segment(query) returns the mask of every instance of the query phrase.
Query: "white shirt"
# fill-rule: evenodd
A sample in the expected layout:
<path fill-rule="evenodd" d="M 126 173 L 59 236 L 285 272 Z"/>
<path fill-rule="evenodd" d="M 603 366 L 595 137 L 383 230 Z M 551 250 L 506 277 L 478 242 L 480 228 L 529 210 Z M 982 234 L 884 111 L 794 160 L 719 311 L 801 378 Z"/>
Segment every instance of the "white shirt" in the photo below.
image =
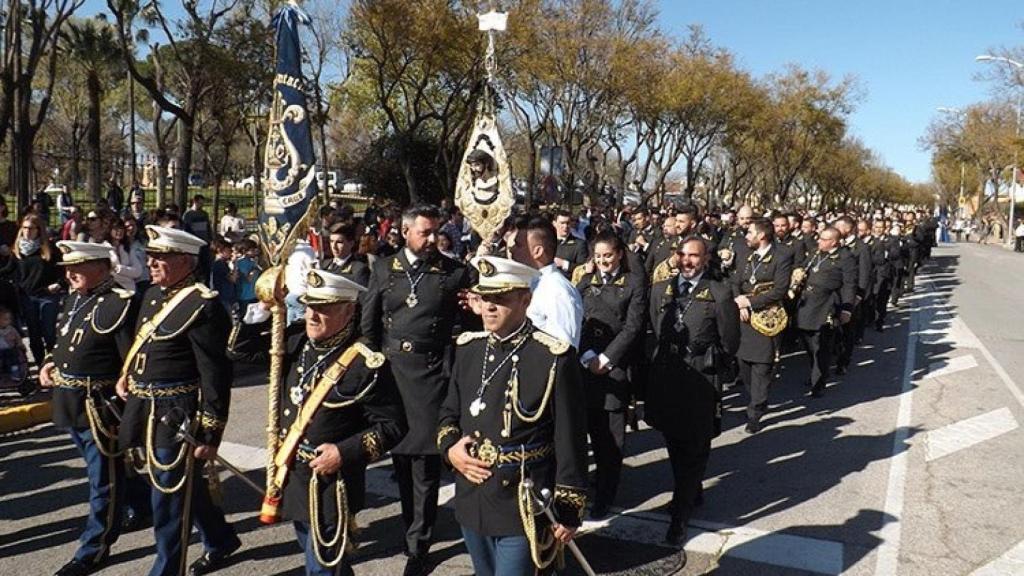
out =
<path fill-rule="evenodd" d="M 535 282 L 532 288 L 532 300 L 527 310 L 527 316 L 537 328 L 555 337 L 569 342 L 578 350 L 580 341 L 583 312 L 582 298 L 574 286 L 552 263 L 539 270 L 541 276 Z"/>
<path fill-rule="evenodd" d="M 1018 225 L 1015 231 L 1015 236 L 1020 237 L 1024 237 L 1024 223 Z"/>
<path fill-rule="evenodd" d="M 691 293 L 697 285 L 701 279 L 703 275 L 703 270 L 692 278 L 690 279 L 685 279 L 681 273 L 677 278 L 677 287 L 680 293 L 682 292 L 683 284 L 685 282 L 690 282 L 690 287 L 689 289 Z"/>

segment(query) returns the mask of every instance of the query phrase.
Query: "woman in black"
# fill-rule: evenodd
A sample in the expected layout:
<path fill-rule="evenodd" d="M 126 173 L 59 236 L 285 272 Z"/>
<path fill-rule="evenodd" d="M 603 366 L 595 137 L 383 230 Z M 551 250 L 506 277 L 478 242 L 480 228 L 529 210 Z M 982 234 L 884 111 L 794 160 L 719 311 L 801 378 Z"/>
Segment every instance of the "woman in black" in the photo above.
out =
<path fill-rule="evenodd" d="M 595 519 L 606 515 L 615 498 L 622 465 L 627 406 L 629 401 L 628 365 L 637 340 L 642 337 L 646 310 L 646 293 L 644 277 L 638 274 L 631 274 L 625 258 L 625 244 L 613 231 L 607 230 L 596 234 L 591 247 L 592 261 L 578 268 L 573 280 L 583 299 L 584 316 L 580 347 L 580 358 L 588 407 L 587 423 L 596 462 L 596 499 L 590 515 Z"/>
<path fill-rule="evenodd" d="M 42 218 L 34 214 L 28 214 L 23 218 L 14 243 L 13 253 L 18 265 L 18 286 L 21 314 L 28 328 L 31 349 L 34 361 L 39 365 L 46 353 L 54 346 L 56 339 L 56 325 L 59 308 L 59 294 L 62 289 L 60 272 L 56 263 L 59 259 L 59 254 L 50 244 L 45 224 Z"/>

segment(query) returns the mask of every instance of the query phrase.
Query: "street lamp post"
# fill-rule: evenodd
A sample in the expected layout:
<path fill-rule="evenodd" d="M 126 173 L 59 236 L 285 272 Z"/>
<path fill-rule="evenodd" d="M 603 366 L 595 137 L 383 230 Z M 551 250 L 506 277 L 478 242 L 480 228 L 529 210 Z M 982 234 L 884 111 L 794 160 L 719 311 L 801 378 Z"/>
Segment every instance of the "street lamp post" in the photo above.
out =
<path fill-rule="evenodd" d="M 1012 177 L 1012 185 L 1010 189 L 1009 216 L 1006 240 L 1008 244 L 1013 245 L 1013 236 L 1015 212 L 1016 193 L 1019 167 L 1018 158 L 1018 143 L 1015 141 Z M 975 57 L 977 62 L 994 62 L 1003 63 L 1012 66 L 1017 70 L 1016 78 L 1019 89 L 1021 84 L 1020 77 L 1020 70 L 1024 67 L 1024 63 L 1005 57 L 986 54 Z M 1018 89 L 1016 116 L 1015 139 L 1019 141 L 1022 109 L 1022 92 Z"/>

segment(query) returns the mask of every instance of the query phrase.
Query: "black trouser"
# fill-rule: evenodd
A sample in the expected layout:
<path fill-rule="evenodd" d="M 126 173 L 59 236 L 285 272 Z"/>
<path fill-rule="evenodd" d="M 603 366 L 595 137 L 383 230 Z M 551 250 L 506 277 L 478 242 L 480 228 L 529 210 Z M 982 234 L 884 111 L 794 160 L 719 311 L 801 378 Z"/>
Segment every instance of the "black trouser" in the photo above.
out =
<path fill-rule="evenodd" d="M 800 330 L 801 339 L 810 361 L 810 384 L 813 390 L 819 391 L 824 389 L 827 378 L 828 380 L 832 352 L 833 328 L 824 325 L 820 330 Z"/>
<path fill-rule="evenodd" d="M 886 318 L 888 305 L 891 293 L 891 280 L 886 279 L 882 282 L 878 288 L 878 292 L 875 297 L 874 304 L 875 308 L 873 321 L 875 328 L 880 330 L 882 327 Z"/>
<path fill-rule="evenodd" d="M 908 264 L 904 278 L 904 290 L 907 292 L 913 292 L 914 288 L 915 288 L 916 272 L 918 266 L 918 262 L 916 258 L 913 258 Z"/>
<path fill-rule="evenodd" d="M 710 439 L 688 438 L 682 438 L 667 434 L 663 434 L 665 439 L 674 481 L 672 502 L 670 506 L 671 522 L 679 526 L 684 526 L 689 522 L 693 509 L 695 499 L 701 492 L 703 478 L 706 471 L 711 446 Z"/>
<path fill-rule="evenodd" d="M 866 326 L 874 320 L 876 309 L 876 294 L 870 294 L 865 297 L 859 308 L 859 315 L 852 320 L 856 322 L 856 342 L 862 342 Z"/>
<path fill-rule="evenodd" d="M 740 377 L 748 387 L 749 393 L 749 400 L 746 413 L 749 422 L 759 422 L 762 416 L 766 413 L 768 406 L 769 387 L 771 382 L 773 364 L 751 362 L 738 358 Z"/>
<path fill-rule="evenodd" d="M 441 468 L 441 459 L 439 455 L 416 455 L 394 454 L 392 458 L 400 493 L 402 509 L 402 516 L 406 531 L 405 539 L 406 553 L 413 556 L 427 555 L 432 541 L 432 530 L 436 520 Z"/>
<path fill-rule="evenodd" d="M 1015 252 L 1024 252 L 1024 237 L 1019 236 L 1015 238 Z"/>
<path fill-rule="evenodd" d="M 901 268 L 896 272 L 892 282 L 891 297 L 891 301 L 894 306 L 898 304 L 898 302 L 902 297 L 905 292 L 906 272 L 906 268 Z"/>
<path fill-rule="evenodd" d="M 605 409 L 604 394 L 587 394 L 588 407 L 587 425 L 596 464 L 596 504 L 609 506 L 614 502 L 621 473 L 625 432 L 625 406 L 621 410 L 611 411 Z"/>
<path fill-rule="evenodd" d="M 857 326 L 861 321 L 861 317 L 863 313 L 863 301 L 854 307 L 851 318 L 849 322 L 839 327 L 837 344 L 838 354 L 836 365 L 843 368 L 848 367 L 851 361 L 853 351 L 856 345 L 857 335 Z"/>

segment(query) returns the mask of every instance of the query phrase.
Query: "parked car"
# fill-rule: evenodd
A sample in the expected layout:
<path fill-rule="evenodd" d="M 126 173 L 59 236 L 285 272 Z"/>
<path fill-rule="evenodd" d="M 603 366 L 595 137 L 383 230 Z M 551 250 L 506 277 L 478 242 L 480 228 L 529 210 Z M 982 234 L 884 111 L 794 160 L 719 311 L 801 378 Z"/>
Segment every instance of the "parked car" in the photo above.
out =
<path fill-rule="evenodd" d="M 343 184 L 342 192 L 346 194 L 358 195 L 362 194 L 365 187 L 364 183 L 357 179 L 348 179 Z"/>

